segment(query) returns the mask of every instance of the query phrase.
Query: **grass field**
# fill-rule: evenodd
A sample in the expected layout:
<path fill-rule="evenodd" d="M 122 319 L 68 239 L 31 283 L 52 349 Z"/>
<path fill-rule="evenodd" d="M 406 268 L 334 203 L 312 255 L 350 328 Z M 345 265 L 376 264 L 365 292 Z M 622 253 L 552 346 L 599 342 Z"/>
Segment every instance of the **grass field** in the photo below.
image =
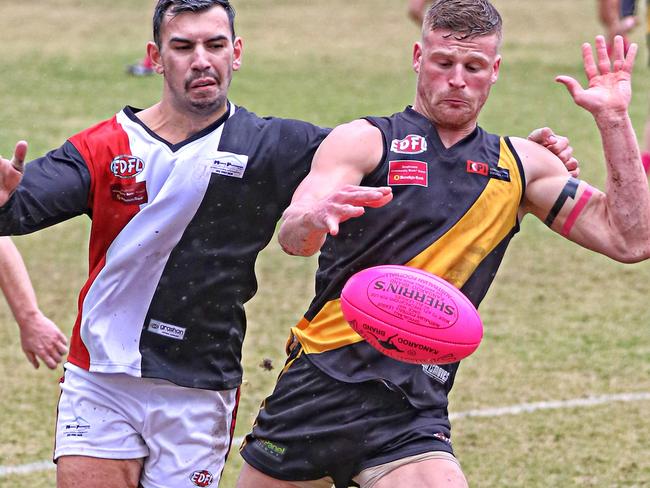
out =
<path fill-rule="evenodd" d="M 510 415 L 462 416 L 454 421 L 454 445 L 472 487 L 650 487 L 650 401 L 645 397 L 650 391 L 650 264 L 620 265 L 564 241 L 529 216 L 511 247 L 498 277 L 481 308 L 486 334 L 481 348 L 463 363 L 451 399 L 450 412 L 455 413 L 536 402 L 562 401 L 601 396 L 613 399 L 593 406 L 571 406 Z M 238 12 L 238 32 L 245 40 L 244 66 L 233 82 L 231 100 L 261 114 L 300 118 L 329 126 L 367 114 L 393 113 L 411 102 L 414 80 L 410 67 L 411 48 L 418 32 L 406 17 L 404 0 L 233 0 Z M 0 0 L 0 94 L 0 153 L 9 154 L 18 137 L 29 140 L 31 157 L 57 146 L 73 133 L 108 117 L 127 104 L 144 107 L 158 100 L 161 84 L 158 78 L 129 78 L 123 66 L 140 58 L 148 38 L 152 0 L 47 0 L 13 3 Z M 582 178 L 603 189 L 605 179 L 600 145 L 593 120 L 573 105 L 564 88 L 552 81 L 560 72 L 583 79 L 579 45 L 599 32 L 594 0 L 494 0 L 505 20 L 502 73 L 479 122 L 490 131 L 523 136 L 536 126 L 548 125 L 570 137 L 582 166 Z M 17 328 L 5 304 L 0 305 L 0 487 L 55 487 L 53 469 L 9 475 L 6 468 L 44 461 L 50 457 L 60 371 L 33 370 L 21 353 Z M 242 436 L 250 426 L 261 400 L 270 392 L 284 357 L 283 348 L 288 328 L 297 321 L 311 297 L 315 260 L 286 257 L 274 242 L 261 255 L 258 265 L 261 292 L 248 304 L 249 330 L 244 349 L 245 379 L 236 436 Z M 43 310 L 69 334 L 75 316 L 77 292 L 85 279 L 89 221 L 79 218 L 39 233 L 14 239 L 26 259 Z M 650 91 L 641 29 L 633 37 L 643 45 L 634 80 L 635 92 L 631 112 L 638 134 L 642 133 Z M 221 486 L 233 487 L 241 461 L 235 449 L 228 462 Z M 269 372 L 259 366 L 264 358 L 272 359 L 275 369 Z M 614 401 L 620 394 L 637 394 L 635 401 Z"/>

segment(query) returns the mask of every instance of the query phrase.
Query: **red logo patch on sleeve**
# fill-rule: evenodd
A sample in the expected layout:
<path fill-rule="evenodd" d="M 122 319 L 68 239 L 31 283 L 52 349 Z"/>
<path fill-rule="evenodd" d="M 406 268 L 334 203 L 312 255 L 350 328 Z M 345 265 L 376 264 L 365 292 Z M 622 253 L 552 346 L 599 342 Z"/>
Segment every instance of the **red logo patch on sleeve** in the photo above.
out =
<path fill-rule="evenodd" d="M 427 187 L 428 185 L 428 167 L 427 162 L 408 160 L 389 161 L 388 185 L 392 186 L 407 185 L 415 185 Z"/>
<path fill-rule="evenodd" d="M 476 162 L 471 160 L 467 160 L 467 173 L 473 173 L 482 175 L 487 176 L 489 172 L 489 164 L 481 162 Z"/>

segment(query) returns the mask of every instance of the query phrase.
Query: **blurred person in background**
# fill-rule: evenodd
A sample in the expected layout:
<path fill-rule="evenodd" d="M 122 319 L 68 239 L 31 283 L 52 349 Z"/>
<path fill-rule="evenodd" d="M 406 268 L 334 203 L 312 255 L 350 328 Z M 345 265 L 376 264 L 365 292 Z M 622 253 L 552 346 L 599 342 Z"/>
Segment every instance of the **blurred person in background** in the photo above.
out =
<path fill-rule="evenodd" d="M 424 14 L 426 10 L 427 4 L 430 0 L 408 0 L 408 16 L 419 26 L 421 26 L 424 18 Z"/>

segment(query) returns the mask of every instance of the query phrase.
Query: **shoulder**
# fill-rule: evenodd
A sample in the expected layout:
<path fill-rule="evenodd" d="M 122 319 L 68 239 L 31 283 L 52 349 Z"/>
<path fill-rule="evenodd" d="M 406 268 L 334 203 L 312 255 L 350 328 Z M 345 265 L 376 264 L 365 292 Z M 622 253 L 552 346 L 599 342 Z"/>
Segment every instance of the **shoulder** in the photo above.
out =
<path fill-rule="evenodd" d="M 300 143 L 306 139 L 313 139 L 320 141 L 329 133 L 331 129 L 322 127 L 306 121 L 296 119 L 271 116 L 259 116 L 243 107 L 237 105 L 235 113 L 229 121 L 229 125 L 244 126 L 251 130 L 263 132 L 269 136 L 274 133 L 279 138 L 298 138 Z"/>
<path fill-rule="evenodd" d="M 352 144 L 364 148 L 378 145 L 381 147 L 383 143 L 381 131 L 374 125 L 365 119 L 360 119 L 342 124 L 334 128 L 328 138 L 335 139 L 340 143 Z"/>
<path fill-rule="evenodd" d="M 74 141 L 84 141 L 100 139 L 104 138 L 113 134 L 124 132 L 117 120 L 118 115 L 115 115 L 110 118 L 97 123 L 94 125 L 86 129 L 81 131 L 69 138 L 74 144 Z"/>
<path fill-rule="evenodd" d="M 326 159 L 334 164 L 340 164 L 353 165 L 364 174 L 368 174 L 377 167 L 383 157 L 384 149 L 383 136 L 379 129 L 364 119 L 359 119 L 335 127 L 322 144 L 319 153 L 320 159 Z"/>

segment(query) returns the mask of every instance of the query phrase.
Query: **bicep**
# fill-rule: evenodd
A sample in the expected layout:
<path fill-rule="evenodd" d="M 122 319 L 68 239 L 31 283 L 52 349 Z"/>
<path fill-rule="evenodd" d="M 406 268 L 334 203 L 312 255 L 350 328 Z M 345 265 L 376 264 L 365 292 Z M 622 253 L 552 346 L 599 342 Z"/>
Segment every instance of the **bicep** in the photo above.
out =
<path fill-rule="evenodd" d="M 532 213 L 554 231 L 566 238 L 584 247 L 606 255 L 614 255 L 619 244 L 615 229 L 610 225 L 605 194 L 585 181 L 574 178 L 559 168 L 555 161 L 541 161 L 542 165 L 537 167 L 536 175 L 529 180 L 526 189 L 524 207 L 525 213 Z"/>
<path fill-rule="evenodd" d="M 370 173 L 380 162 L 383 152 L 383 141 L 380 131 L 365 121 L 357 121 L 335 128 L 325 139 L 315 153 L 309 173 L 298 187 L 294 195 L 293 201 L 316 200 L 330 194 L 346 185 L 358 185 L 366 174 Z"/>
<path fill-rule="evenodd" d="M 584 245 L 589 243 L 584 241 L 589 233 L 584 233 L 585 227 L 592 228 L 599 226 L 596 217 L 598 208 L 604 196 L 602 192 L 583 181 L 566 174 L 554 174 L 537 179 L 529 185 L 526 190 L 526 201 L 528 210 L 535 215 L 550 228 L 561 235 Z"/>
<path fill-rule="evenodd" d="M 554 231 L 571 240 L 585 247 L 606 253 L 610 246 L 607 241 L 609 230 L 605 208 L 605 195 L 588 183 L 571 176 L 558 158 L 547 150 L 535 144 L 520 140 L 515 143 L 525 170 L 527 183 L 521 213 L 532 213 Z"/>

